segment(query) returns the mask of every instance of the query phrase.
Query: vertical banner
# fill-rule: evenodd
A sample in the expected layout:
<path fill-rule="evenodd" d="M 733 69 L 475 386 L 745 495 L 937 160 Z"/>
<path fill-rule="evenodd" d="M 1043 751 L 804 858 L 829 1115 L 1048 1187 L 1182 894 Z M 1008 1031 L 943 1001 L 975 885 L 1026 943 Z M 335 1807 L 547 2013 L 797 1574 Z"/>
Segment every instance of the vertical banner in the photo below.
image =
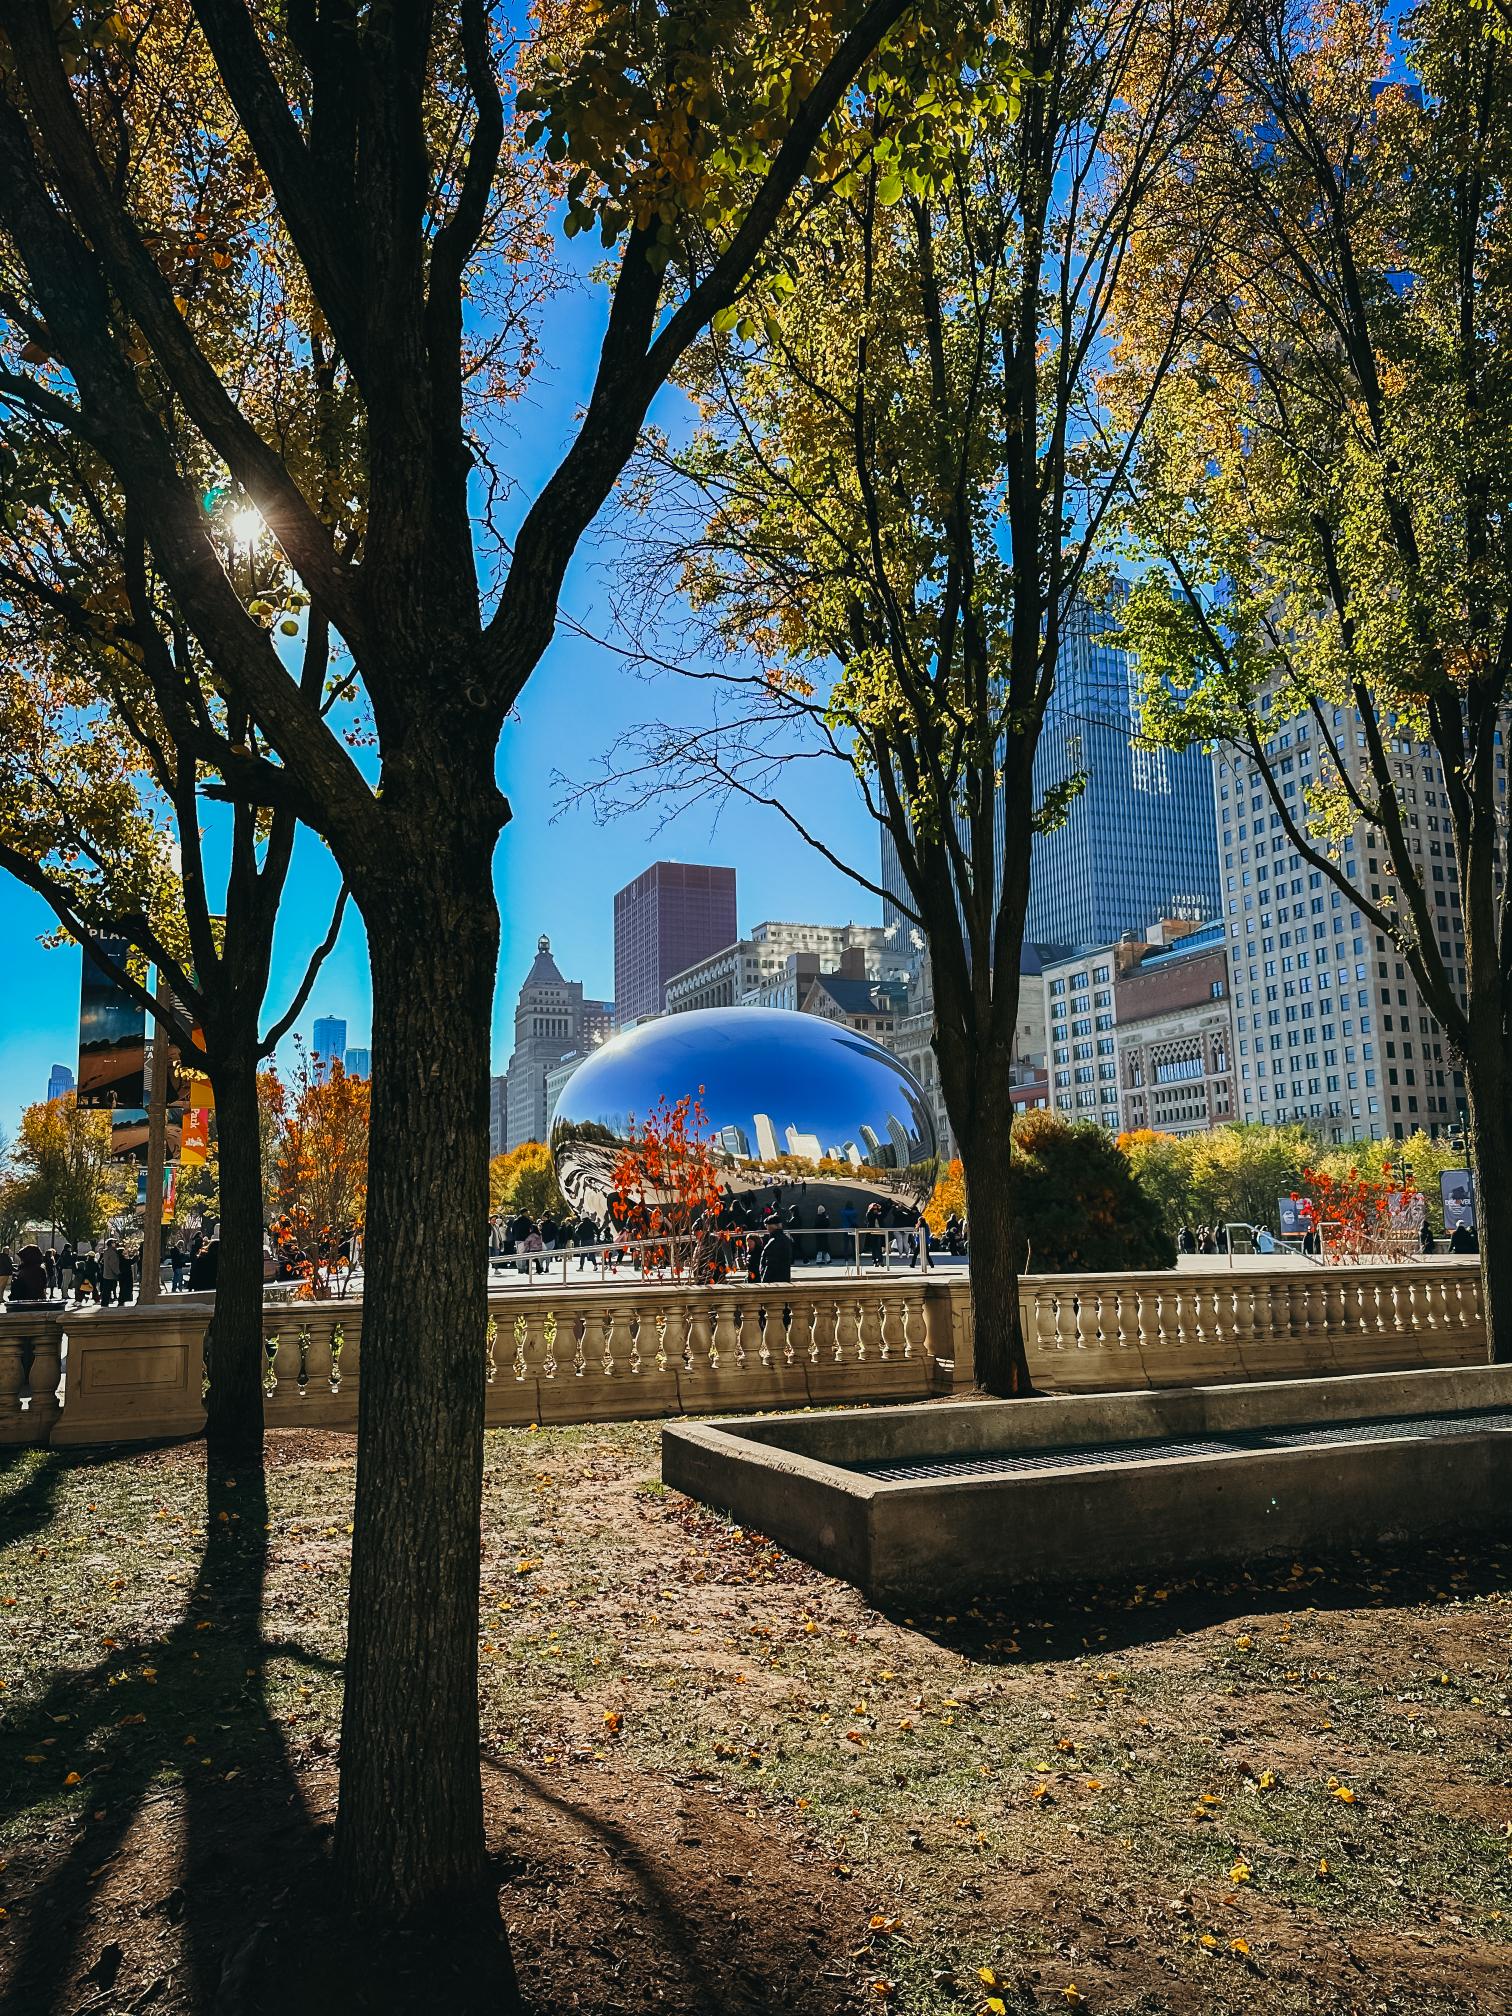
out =
<path fill-rule="evenodd" d="M 205 1107 L 191 1106 L 184 1110 L 181 1129 L 178 1161 L 185 1168 L 202 1166 L 206 1162 L 208 1154 L 208 1111 Z"/>
<path fill-rule="evenodd" d="M 1461 1227 L 1474 1230 L 1476 1223 L 1474 1180 L 1470 1170 L 1445 1170 L 1439 1174 L 1445 1231 L 1450 1233 Z"/>
<path fill-rule="evenodd" d="M 145 1152 L 147 1131 L 146 1092 L 146 1017 L 144 1012 L 86 952 L 82 956 L 77 1097 L 80 1107 L 109 1110 L 112 1117 L 112 1152 L 120 1157 Z M 108 956 L 124 967 L 131 951 L 125 941 L 104 941 Z"/>
<path fill-rule="evenodd" d="M 172 1217 L 176 1194 L 176 1173 L 171 1165 L 165 1165 L 163 1172 L 162 1191 L 162 1217 L 165 1222 Z M 138 1167 L 136 1201 L 138 1210 L 145 1211 L 148 1197 L 148 1176 L 146 1167 Z"/>

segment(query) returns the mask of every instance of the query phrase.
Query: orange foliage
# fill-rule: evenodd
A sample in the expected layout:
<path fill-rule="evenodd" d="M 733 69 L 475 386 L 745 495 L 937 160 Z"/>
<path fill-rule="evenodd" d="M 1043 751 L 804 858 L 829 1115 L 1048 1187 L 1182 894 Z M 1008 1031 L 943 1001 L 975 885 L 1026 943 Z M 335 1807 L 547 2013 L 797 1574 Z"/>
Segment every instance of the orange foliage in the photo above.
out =
<path fill-rule="evenodd" d="M 365 1217 L 369 1134 L 370 1082 L 350 1075 L 335 1061 L 321 1074 L 313 1073 L 302 1051 L 292 1088 L 274 1074 L 267 1074 L 267 1092 L 274 1128 L 274 1202 L 278 1213 L 269 1229 L 279 1256 L 300 1256 L 296 1261 L 304 1295 L 321 1300 L 341 1291 L 351 1272 Z"/>
<path fill-rule="evenodd" d="M 611 1181 L 611 1202 L 617 1230 L 628 1240 L 667 1240 L 667 1245 L 642 1250 L 637 1257 L 642 1271 L 666 1267 L 676 1276 L 691 1262 L 700 1219 L 712 1220 L 720 1205 L 721 1191 L 715 1154 L 703 1132 L 709 1125 L 700 1096 L 686 1095 L 670 1104 L 664 1096 L 638 1126 L 632 1114 L 629 1139 L 614 1164 Z"/>
<path fill-rule="evenodd" d="M 1410 1182 L 1403 1190 L 1351 1168 L 1346 1176 L 1336 1176 L 1319 1169 L 1305 1169 L 1302 1177 L 1311 1195 L 1293 1195 L 1300 1219 L 1319 1234 L 1323 1249 L 1330 1259 L 1358 1258 L 1384 1252 L 1411 1242 L 1417 1217 L 1414 1208 L 1418 1194 Z"/>

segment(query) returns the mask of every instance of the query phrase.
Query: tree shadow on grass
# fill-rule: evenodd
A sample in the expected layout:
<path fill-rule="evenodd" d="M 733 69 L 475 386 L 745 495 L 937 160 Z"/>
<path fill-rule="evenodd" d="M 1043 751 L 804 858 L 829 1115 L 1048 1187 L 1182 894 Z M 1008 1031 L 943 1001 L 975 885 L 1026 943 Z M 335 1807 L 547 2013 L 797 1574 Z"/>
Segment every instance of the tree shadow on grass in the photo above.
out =
<path fill-rule="evenodd" d="M 1419 1544 L 1266 1559 L 1191 1575 L 1170 1572 L 1141 1583 L 1131 1579 L 1022 1589 L 995 1595 L 962 1595 L 940 1612 L 895 1602 L 879 1606 L 890 1621 L 922 1633 L 948 1649 L 981 1664 L 1051 1661 L 1113 1654 L 1262 1613 L 1283 1615 L 1314 1611 L 1394 1611 L 1443 1600 L 1502 1594 L 1512 1589 L 1512 1541 L 1478 1538 L 1436 1547 Z"/>
<path fill-rule="evenodd" d="M 0 1450 L 0 1547 L 14 1546 L 46 1528 L 52 1518 L 64 1462 L 56 1452 L 22 1446 Z"/>
<path fill-rule="evenodd" d="M 149 1796 L 164 1791 L 170 1811 L 180 1782 L 181 1838 L 177 1845 L 149 1843 L 142 1872 L 162 1893 L 139 1898 L 141 1916 L 158 1910 L 183 1927 L 182 1942 L 198 2009 L 215 2005 L 225 1962 L 228 1930 L 278 1887 L 276 1869 L 238 1865 L 228 1828 L 238 1813 L 273 1817 L 293 1848 L 311 1832 L 299 1783 L 266 1697 L 266 1666 L 274 1656 L 324 1666 L 295 1644 L 268 1642 L 261 1631 L 268 1551 L 266 1487 L 262 1465 L 215 1466 L 207 1474 L 207 1537 L 194 1584 L 176 1622 L 158 1639 L 123 1640 L 87 1669 L 59 1675 L 41 1699 L 10 1721 L 5 1745 L 15 1763 L 9 1805 L 45 1806 L 36 1767 L 20 1762 L 27 1753 L 57 1760 L 45 1783 L 56 1787 L 67 1767 L 80 1772 L 86 1801 L 75 1842 L 32 1892 L 6 2005 L 29 2016 L 54 2016 L 85 1969 L 104 2006 L 125 1957 L 113 1941 L 96 1957 L 77 1943 L 104 1873 L 120 1854 Z M 35 1523 L 44 1501 L 50 1507 L 63 1467 L 102 1460 L 55 1456 L 21 1515 Z M 6 1510 L 14 1539 L 14 1495 Z M 144 1853 L 139 1830 L 132 1852 Z"/>

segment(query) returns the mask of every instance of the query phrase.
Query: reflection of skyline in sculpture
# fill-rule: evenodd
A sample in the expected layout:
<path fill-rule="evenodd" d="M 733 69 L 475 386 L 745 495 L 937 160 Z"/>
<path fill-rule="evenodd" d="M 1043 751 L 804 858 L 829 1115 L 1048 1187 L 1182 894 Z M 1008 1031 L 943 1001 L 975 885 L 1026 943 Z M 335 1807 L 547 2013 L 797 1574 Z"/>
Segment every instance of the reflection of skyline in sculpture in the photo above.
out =
<path fill-rule="evenodd" d="M 661 1100 L 696 1096 L 707 1115 L 706 1130 L 723 1186 L 735 1193 L 777 1189 L 784 1206 L 800 1194 L 827 1193 L 836 1213 L 852 1203 L 862 1211 L 872 1198 L 909 1207 L 926 1199 L 932 1181 L 936 1142 L 925 1094 L 898 1060 L 870 1038 L 821 1018 L 762 1008 L 720 1008 L 673 1016 L 627 1032 L 603 1047 L 576 1072 L 564 1090 L 550 1135 L 562 1189 L 575 1208 L 603 1210 L 615 1157 Z"/>

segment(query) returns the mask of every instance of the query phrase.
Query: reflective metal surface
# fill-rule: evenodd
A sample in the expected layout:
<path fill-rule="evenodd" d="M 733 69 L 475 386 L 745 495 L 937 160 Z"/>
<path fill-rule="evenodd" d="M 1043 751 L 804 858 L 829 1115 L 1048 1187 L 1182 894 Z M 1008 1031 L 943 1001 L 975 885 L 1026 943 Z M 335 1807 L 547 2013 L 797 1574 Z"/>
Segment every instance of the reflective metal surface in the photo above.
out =
<path fill-rule="evenodd" d="M 762 1207 L 797 1205 L 802 1223 L 821 1202 L 837 1227 L 848 1204 L 862 1215 L 873 1198 L 908 1210 L 928 1197 L 937 1145 L 925 1093 L 901 1063 L 872 1039 L 816 1016 L 767 1008 L 719 1008 L 665 1017 L 612 1039 L 577 1070 L 564 1088 L 549 1133 L 560 1185 L 574 1208 L 604 1216 L 616 1163 L 662 1099 L 696 1098 L 707 1118 L 699 1132 L 715 1152 L 721 1185 L 739 1199 L 760 1190 Z"/>

